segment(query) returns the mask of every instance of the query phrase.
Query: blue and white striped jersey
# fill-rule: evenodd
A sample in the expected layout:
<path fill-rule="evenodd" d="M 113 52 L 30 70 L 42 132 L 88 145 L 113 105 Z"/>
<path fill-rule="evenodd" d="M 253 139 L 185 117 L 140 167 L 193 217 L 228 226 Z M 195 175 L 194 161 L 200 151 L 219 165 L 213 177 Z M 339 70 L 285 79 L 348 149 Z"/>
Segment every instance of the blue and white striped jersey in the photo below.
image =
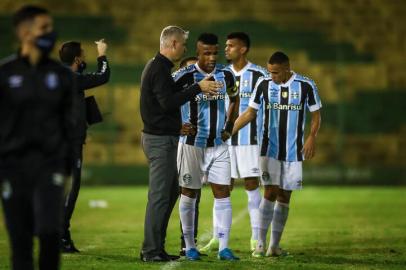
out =
<path fill-rule="evenodd" d="M 200 69 L 197 63 L 184 68 L 174 73 L 173 77 L 176 83 L 184 89 L 191 85 L 200 81 L 209 75 L 212 75 L 213 79 L 223 83 L 223 87 L 216 96 L 208 96 L 202 93 L 196 96 L 194 100 L 186 103 L 181 108 L 183 123 L 190 123 L 197 127 L 197 131 L 195 136 L 182 136 L 179 142 L 200 147 L 211 147 L 223 144 L 221 137 L 221 132 L 224 128 L 226 120 L 226 106 L 225 101 L 226 95 L 232 97 L 238 95 L 238 89 L 235 83 L 235 78 L 230 70 L 221 65 L 217 65 L 211 74 L 206 73 Z"/>
<path fill-rule="evenodd" d="M 250 99 L 252 95 L 255 86 L 259 78 L 269 75 L 268 74 L 267 70 L 260 66 L 254 64 L 249 61 L 244 68 L 237 73 L 231 64 L 229 68 L 233 73 L 236 79 L 236 84 L 239 88 L 240 103 L 239 108 L 239 115 L 241 114 L 248 108 Z M 259 140 L 258 134 L 260 134 L 262 125 L 262 111 L 260 106 L 259 112 L 257 117 L 243 128 L 236 134 L 232 136 L 228 143 L 232 145 L 257 145 Z"/>
<path fill-rule="evenodd" d="M 322 105 L 315 82 L 310 79 L 293 72 L 291 77 L 285 84 L 275 84 L 270 77 L 264 77 L 260 79 L 255 87 L 253 95 L 248 106 L 258 110 L 262 103 L 264 107 L 263 115 L 264 119 L 262 142 L 261 143 L 261 156 L 268 156 L 283 161 L 303 161 L 304 157 L 301 151 L 304 143 L 305 111 L 306 107 L 311 112 L 321 109 Z"/>

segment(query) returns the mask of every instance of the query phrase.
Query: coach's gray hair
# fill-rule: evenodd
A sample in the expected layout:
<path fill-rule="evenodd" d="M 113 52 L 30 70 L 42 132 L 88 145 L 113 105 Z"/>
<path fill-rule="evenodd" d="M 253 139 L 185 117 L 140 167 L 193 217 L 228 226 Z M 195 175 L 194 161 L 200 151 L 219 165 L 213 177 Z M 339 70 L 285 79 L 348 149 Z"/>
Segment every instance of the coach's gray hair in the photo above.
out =
<path fill-rule="evenodd" d="M 181 28 L 177 26 L 166 26 L 162 31 L 160 37 L 160 48 L 166 48 L 170 46 L 170 42 L 175 38 L 182 36 L 186 39 L 188 38 L 189 32 L 184 30 Z"/>

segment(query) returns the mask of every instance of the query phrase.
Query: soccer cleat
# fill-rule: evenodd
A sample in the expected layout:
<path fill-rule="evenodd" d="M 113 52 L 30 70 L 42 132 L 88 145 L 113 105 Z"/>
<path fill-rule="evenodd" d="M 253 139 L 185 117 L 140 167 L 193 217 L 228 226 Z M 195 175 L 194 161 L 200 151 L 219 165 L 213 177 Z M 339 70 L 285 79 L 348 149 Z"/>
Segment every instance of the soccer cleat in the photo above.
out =
<path fill-rule="evenodd" d="M 266 256 L 277 257 L 284 257 L 289 255 L 289 253 L 281 248 L 279 247 L 274 248 L 270 247 L 269 247 L 267 251 Z"/>
<path fill-rule="evenodd" d="M 252 253 L 252 257 L 257 258 L 261 258 L 265 257 L 265 252 L 263 246 L 256 246 L 256 247 Z"/>
<path fill-rule="evenodd" d="M 218 255 L 218 259 L 222 260 L 233 261 L 240 260 L 239 257 L 235 256 L 231 250 L 232 249 L 226 248 L 225 248 L 219 252 Z"/>
<path fill-rule="evenodd" d="M 200 255 L 197 249 L 195 248 L 191 248 L 191 249 L 186 251 L 185 254 L 185 258 L 188 260 L 193 261 L 200 260 Z"/>
<path fill-rule="evenodd" d="M 207 245 L 201 248 L 200 247 L 200 252 L 204 253 L 208 253 L 208 252 L 217 250 L 219 246 L 219 240 L 216 238 L 212 238 Z"/>
<path fill-rule="evenodd" d="M 258 241 L 259 240 L 251 239 L 250 242 L 250 249 L 252 252 L 255 251 Z"/>

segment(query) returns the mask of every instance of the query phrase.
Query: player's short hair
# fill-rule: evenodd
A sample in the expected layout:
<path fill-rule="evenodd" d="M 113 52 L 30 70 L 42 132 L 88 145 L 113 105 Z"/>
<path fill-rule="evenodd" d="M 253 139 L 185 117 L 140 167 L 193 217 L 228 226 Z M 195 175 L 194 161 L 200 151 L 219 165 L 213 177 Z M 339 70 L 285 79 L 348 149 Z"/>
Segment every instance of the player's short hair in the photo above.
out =
<path fill-rule="evenodd" d="M 187 62 L 192 61 L 198 61 L 198 58 L 195 56 L 189 56 L 191 57 L 187 57 L 183 59 L 182 59 L 179 65 L 180 68 L 182 68 L 186 66 Z"/>
<path fill-rule="evenodd" d="M 218 43 L 218 39 L 217 35 L 216 35 L 212 33 L 203 33 L 198 37 L 197 41 L 207 45 L 217 45 Z"/>
<path fill-rule="evenodd" d="M 74 61 L 75 57 L 78 57 L 82 55 L 81 43 L 76 41 L 69 41 L 64 43 L 61 47 L 59 51 L 59 55 L 61 62 L 68 65 L 72 65 Z"/>
<path fill-rule="evenodd" d="M 26 5 L 21 8 L 15 12 L 12 18 L 13 25 L 16 29 L 21 23 L 34 20 L 36 16 L 43 15 L 49 15 L 49 13 L 47 9 L 38 6 L 32 5 Z"/>
<path fill-rule="evenodd" d="M 269 59 L 268 63 L 271 64 L 282 64 L 289 63 L 289 59 L 287 55 L 284 53 L 280 51 L 278 51 L 273 54 L 272 55 Z"/>
<path fill-rule="evenodd" d="M 166 48 L 170 46 L 170 43 L 172 39 L 177 37 L 182 36 L 186 39 L 188 38 L 189 32 L 177 26 L 166 26 L 162 31 L 160 37 L 160 48 Z"/>
<path fill-rule="evenodd" d="M 249 51 L 250 47 L 250 39 L 248 34 L 244 32 L 233 32 L 227 35 L 227 39 L 237 39 L 241 41 L 247 48 L 247 52 Z"/>

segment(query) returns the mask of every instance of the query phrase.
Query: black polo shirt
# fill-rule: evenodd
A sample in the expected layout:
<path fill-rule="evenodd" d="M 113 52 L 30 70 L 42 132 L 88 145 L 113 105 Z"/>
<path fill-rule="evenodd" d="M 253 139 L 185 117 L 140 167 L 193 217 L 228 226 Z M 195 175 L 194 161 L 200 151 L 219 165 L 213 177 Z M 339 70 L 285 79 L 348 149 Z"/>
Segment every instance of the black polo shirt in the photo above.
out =
<path fill-rule="evenodd" d="M 180 106 L 193 99 L 201 90 L 198 84 L 194 84 L 185 89 L 176 85 L 171 75 L 171 70 L 174 65 L 168 58 L 159 53 L 155 57 L 148 62 L 143 71 L 141 79 L 141 94 L 140 103 L 141 115 L 144 125 L 143 132 L 155 135 L 169 135 L 178 136 L 181 128 L 181 117 Z"/>

